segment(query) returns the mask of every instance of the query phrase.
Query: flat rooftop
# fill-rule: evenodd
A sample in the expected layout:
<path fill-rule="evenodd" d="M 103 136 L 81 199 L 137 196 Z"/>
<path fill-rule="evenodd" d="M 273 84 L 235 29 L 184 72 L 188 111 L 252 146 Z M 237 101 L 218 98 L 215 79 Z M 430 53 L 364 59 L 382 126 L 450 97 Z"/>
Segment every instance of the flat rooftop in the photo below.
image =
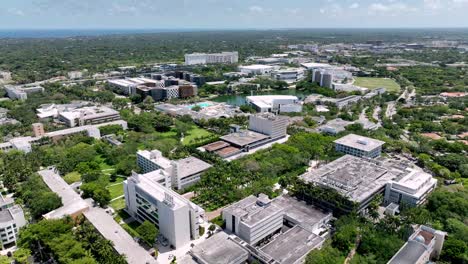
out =
<path fill-rule="evenodd" d="M 192 175 L 200 173 L 207 170 L 213 166 L 197 158 L 191 156 L 186 158 L 179 160 L 176 161 L 179 177 L 182 178 Z"/>
<path fill-rule="evenodd" d="M 244 131 L 229 134 L 224 136 L 219 139 L 221 139 L 236 146 L 244 147 L 245 146 L 269 138 L 269 136 L 259 133 L 251 131 L 246 130 L 242 130 Z"/>
<path fill-rule="evenodd" d="M 63 206 L 44 215 L 45 218 L 50 219 L 58 219 L 63 217 L 67 215 L 72 215 L 85 210 L 88 208 L 88 204 L 80 197 L 80 195 L 73 190 L 54 169 L 48 169 L 44 170 L 38 171 L 38 173 L 49 188 L 52 191 L 58 195 L 61 199 Z"/>
<path fill-rule="evenodd" d="M 297 225 L 279 236 L 265 246 L 260 249 L 272 258 L 280 263 L 288 264 L 295 263 L 306 255 L 312 250 L 318 247 L 322 244 L 325 239 L 319 236 L 314 234 L 307 230 Z"/>
<path fill-rule="evenodd" d="M 84 213 L 85 217 L 89 220 L 101 235 L 108 240 L 112 241 L 113 246 L 118 253 L 126 256 L 126 261 L 130 264 L 157 264 L 158 262 L 131 237 L 114 219 L 101 208 L 90 208 L 90 210 Z"/>
<path fill-rule="evenodd" d="M 385 142 L 380 140 L 375 139 L 354 134 L 350 134 L 334 141 L 334 143 L 343 145 L 368 152 L 380 147 L 385 144 Z"/>
<path fill-rule="evenodd" d="M 216 151 L 215 153 L 222 157 L 227 157 L 235 154 L 240 152 L 241 151 L 240 149 L 235 147 L 230 146 Z"/>
<path fill-rule="evenodd" d="M 229 144 L 223 141 L 219 141 L 203 146 L 203 148 L 207 151 L 211 152 L 219 150 L 226 147 L 230 146 Z"/>
<path fill-rule="evenodd" d="M 287 219 L 292 221 L 306 229 L 311 231 L 315 228 L 313 226 L 327 218 L 331 218 L 331 213 L 322 210 L 312 205 L 308 204 L 293 197 L 288 195 L 282 195 L 272 200 L 272 203 L 284 209 L 284 212 Z"/>
<path fill-rule="evenodd" d="M 192 248 L 190 254 L 195 258 L 199 260 L 199 262 L 209 264 L 215 263 L 220 264 L 234 264 L 246 262 L 249 257 L 249 252 L 241 246 L 231 240 L 227 234 L 223 232 L 218 232 L 208 239 Z"/>
<path fill-rule="evenodd" d="M 378 165 L 377 161 L 368 160 L 349 155 L 346 155 L 336 160 L 304 174 L 299 177 L 307 183 L 319 184 L 318 185 L 334 189 L 352 201 L 360 203 L 362 202 L 375 193 L 384 188 L 385 184 L 392 180 L 397 176 L 388 169 L 382 166 Z"/>

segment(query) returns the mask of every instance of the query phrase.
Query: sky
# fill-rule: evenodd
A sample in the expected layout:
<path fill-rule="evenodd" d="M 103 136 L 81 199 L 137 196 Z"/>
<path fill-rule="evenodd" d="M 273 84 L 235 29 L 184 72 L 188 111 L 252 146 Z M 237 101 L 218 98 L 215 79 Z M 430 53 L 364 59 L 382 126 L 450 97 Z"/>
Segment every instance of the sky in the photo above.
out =
<path fill-rule="evenodd" d="M 302 28 L 397 28 L 468 27 L 468 0 L 0 0 L 0 29 L 154 29 L 229 29 Z"/>

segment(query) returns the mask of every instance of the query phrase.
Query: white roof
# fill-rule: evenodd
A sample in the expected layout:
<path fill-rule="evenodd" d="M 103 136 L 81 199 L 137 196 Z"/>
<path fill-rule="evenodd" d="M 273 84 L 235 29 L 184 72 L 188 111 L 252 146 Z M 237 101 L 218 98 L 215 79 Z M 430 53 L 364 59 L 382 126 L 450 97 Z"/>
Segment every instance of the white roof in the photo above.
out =
<path fill-rule="evenodd" d="M 241 69 L 260 70 L 263 69 L 271 69 L 275 67 L 273 66 L 265 65 L 255 64 L 253 65 L 240 66 Z"/>
<path fill-rule="evenodd" d="M 378 147 L 382 146 L 386 142 L 354 134 L 350 134 L 348 135 L 343 137 L 333 142 L 339 144 L 343 145 L 357 149 L 365 151 L 369 151 L 373 150 Z"/>
<path fill-rule="evenodd" d="M 259 107 L 263 108 L 267 108 L 272 106 L 275 100 L 288 100 L 297 101 L 298 97 L 290 95 L 262 95 L 258 96 L 247 96 L 246 98 L 247 102 L 253 103 Z"/>
<path fill-rule="evenodd" d="M 321 63 L 303 63 L 300 65 L 309 69 L 314 68 L 332 68 L 335 66 L 329 65 L 331 64 Z"/>

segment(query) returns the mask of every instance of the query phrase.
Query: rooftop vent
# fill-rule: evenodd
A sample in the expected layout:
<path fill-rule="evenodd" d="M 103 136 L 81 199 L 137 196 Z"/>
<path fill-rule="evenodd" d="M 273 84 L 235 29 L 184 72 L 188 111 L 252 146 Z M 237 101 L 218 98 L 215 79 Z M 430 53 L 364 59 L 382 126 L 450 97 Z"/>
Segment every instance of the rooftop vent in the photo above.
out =
<path fill-rule="evenodd" d="M 358 139 L 357 142 L 358 143 L 362 145 L 368 145 L 368 142 L 366 140 L 362 139 Z"/>

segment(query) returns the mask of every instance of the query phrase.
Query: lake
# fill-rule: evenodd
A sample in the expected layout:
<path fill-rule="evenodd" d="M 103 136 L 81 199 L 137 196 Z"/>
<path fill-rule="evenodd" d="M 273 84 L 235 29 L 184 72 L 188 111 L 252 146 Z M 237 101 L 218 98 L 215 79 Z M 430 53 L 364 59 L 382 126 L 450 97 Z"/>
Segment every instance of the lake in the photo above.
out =
<path fill-rule="evenodd" d="M 237 106 L 244 105 L 246 102 L 245 98 L 250 95 L 248 94 L 242 94 L 240 95 L 221 95 L 215 98 L 211 99 L 210 100 L 210 101 L 219 102 L 223 102 L 228 104 Z M 276 90 L 265 92 L 261 92 L 253 93 L 253 95 L 292 95 L 296 96 L 300 99 L 302 100 L 303 99 L 312 93 L 304 91 L 299 91 L 295 89 L 289 89 L 287 90 Z"/>

